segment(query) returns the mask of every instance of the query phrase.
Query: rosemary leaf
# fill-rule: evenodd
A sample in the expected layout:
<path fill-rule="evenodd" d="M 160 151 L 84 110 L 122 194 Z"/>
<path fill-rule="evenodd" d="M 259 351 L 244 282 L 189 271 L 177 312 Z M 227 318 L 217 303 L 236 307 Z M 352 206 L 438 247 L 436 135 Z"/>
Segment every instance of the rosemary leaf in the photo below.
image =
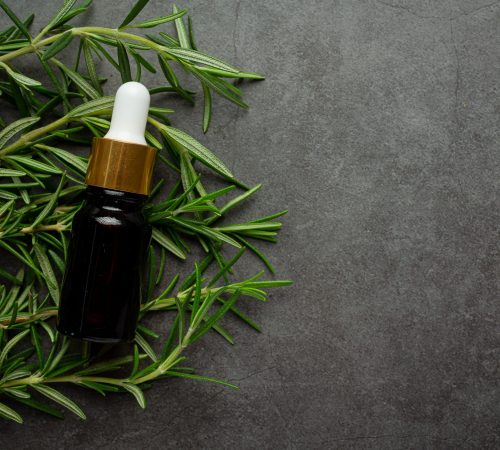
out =
<path fill-rule="evenodd" d="M 131 22 L 144 8 L 147 4 L 148 4 L 149 0 L 138 0 L 131 10 L 125 18 L 123 22 L 118 26 L 118 30 L 123 28 Z"/>
<path fill-rule="evenodd" d="M 2 403 L 0 403 L 0 416 L 4 417 L 5 418 L 16 422 L 22 424 L 23 420 L 21 416 L 15 411 L 13 409 Z"/>
<path fill-rule="evenodd" d="M 188 12 L 186 10 L 182 10 L 173 14 L 166 16 L 157 17 L 157 18 L 146 21 L 139 23 L 120 27 L 121 29 L 132 28 L 152 28 L 164 23 L 170 22 L 183 16 Z"/>
<path fill-rule="evenodd" d="M 27 41 L 31 41 L 31 37 L 26 26 L 15 14 L 6 4 L 3 0 L 0 0 L 0 8 L 4 10 L 4 11 L 7 15 L 12 21 L 15 25 L 19 31 L 21 33 L 29 40 Z"/>
<path fill-rule="evenodd" d="M 58 39 L 51 44 L 43 54 L 42 59 L 46 61 L 51 58 L 57 54 L 65 48 L 71 43 L 73 39 L 73 35 L 71 31 L 67 31 L 61 35 Z"/>
<path fill-rule="evenodd" d="M 85 413 L 81 409 L 77 404 L 67 397 L 60 392 L 48 386 L 41 384 L 33 384 L 31 387 L 43 395 L 64 407 L 82 419 L 86 419 Z"/>

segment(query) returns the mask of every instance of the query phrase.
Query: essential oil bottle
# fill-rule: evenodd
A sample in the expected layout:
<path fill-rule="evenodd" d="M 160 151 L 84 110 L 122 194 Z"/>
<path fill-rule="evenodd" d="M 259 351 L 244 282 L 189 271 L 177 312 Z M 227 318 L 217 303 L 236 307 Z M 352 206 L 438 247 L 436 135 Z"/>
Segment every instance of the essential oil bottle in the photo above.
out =
<path fill-rule="evenodd" d="M 133 340 L 142 299 L 143 270 L 151 237 L 151 228 L 143 215 L 143 206 L 150 193 L 152 176 L 157 150 L 147 145 L 144 136 L 150 101 L 149 92 L 141 83 L 129 82 L 122 85 L 116 93 L 110 128 L 104 138 L 94 138 L 92 145 L 86 177 L 86 198 L 82 207 L 74 217 L 65 274 L 62 286 L 57 328 L 61 334 L 94 342 L 109 343 Z"/>

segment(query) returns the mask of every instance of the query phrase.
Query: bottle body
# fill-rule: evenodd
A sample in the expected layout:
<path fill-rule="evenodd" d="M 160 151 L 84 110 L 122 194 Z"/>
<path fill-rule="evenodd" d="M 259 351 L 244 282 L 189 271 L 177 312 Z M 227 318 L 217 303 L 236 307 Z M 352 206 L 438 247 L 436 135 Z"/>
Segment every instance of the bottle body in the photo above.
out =
<path fill-rule="evenodd" d="M 108 343 L 133 340 L 141 303 L 144 266 L 151 237 L 151 228 L 144 217 L 142 209 L 147 196 L 91 186 L 87 187 L 87 197 L 82 208 L 74 217 L 65 274 L 61 292 L 61 299 L 57 327 L 60 332 L 66 335 L 90 341 Z"/>

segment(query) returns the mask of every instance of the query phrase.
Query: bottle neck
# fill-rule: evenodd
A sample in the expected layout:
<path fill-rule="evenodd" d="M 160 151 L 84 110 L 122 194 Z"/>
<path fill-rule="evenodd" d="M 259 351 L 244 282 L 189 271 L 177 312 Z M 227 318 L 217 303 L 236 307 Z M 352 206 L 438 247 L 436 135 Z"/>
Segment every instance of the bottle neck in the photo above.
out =
<path fill-rule="evenodd" d="M 94 138 L 92 144 L 86 176 L 86 184 L 103 188 L 134 193 L 142 195 L 149 195 L 150 191 L 156 154 L 156 149 L 145 145 L 104 138 Z"/>
<path fill-rule="evenodd" d="M 128 211 L 134 211 L 142 209 L 148 197 L 145 195 L 137 194 L 116 190 L 109 189 L 93 186 L 87 186 L 86 190 L 88 201 L 97 206 L 106 207 L 113 207 Z"/>

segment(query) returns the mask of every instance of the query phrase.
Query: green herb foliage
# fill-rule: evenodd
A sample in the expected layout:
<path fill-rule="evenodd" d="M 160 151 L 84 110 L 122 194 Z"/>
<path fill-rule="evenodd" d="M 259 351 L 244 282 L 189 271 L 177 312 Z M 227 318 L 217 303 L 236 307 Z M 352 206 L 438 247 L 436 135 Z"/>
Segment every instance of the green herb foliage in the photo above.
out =
<path fill-rule="evenodd" d="M 275 242 L 281 223 L 277 220 L 285 211 L 241 223 L 219 225 L 218 221 L 257 192 L 261 185 L 249 188 L 235 177 L 227 166 L 210 150 L 185 132 L 171 126 L 168 115 L 173 111 L 163 107 L 151 107 L 147 140 L 159 151 L 158 164 L 164 165 L 178 182 L 166 195 L 162 194 L 163 179 L 155 187 L 146 211 L 154 230 L 149 255 L 149 279 L 136 338 L 125 355 L 117 356 L 106 345 L 97 352 L 87 343 L 72 342 L 54 329 L 72 219 L 82 204 L 87 160 L 71 151 L 75 144 L 89 145 L 92 136 L 103 136 L 108 128 L 114 98 L 104 96 L 105 77 L 98 70 L 100 60 L 107 60 L 123 81 L 140 80 L 143 70 L 156 74 L 160 85 L 151 89 L 154 104 L 156 94 L 173 94 L 193 103 L 196 94 L 182 86 L 177 75 L 179 68 L 200 82 L 204 101 L 202 128 L 206 132 L 211 122 L 213 93 L 245 108 L 241 90 L 227 79 L 262 79 L 262 75 L 244 71 L 198 50 L 195 44 L 191 18 L 175 6 L 162 16 L 138 20 L 137 15 L 146 13 L 147 1 L 139 0 L 117 29 L 93 26 L 75 27 L 68 23 L 91 7 L 91 0 L 66 0 L 56 14 L 37 35 L 30 31 L 33 15 L 22 17 L 0 0 L 0 8 L 12 25 L 0 33 L 0 101 L 11 105 L 18 113 L 18 119 L 8 124 L 0 116 L 0 250 L 16 269 L 0 268 L 0 386 L 0 417 L 23 423 L 16 406 L 23 404 L 56 417 L 62 417 L 61 410 L 67 410 L 83 419 L 86 415 L 77 404 L 60 391 L 60 386 L 69 383 L 105 395 L 117 392 L 129 392 L 143 409 L 147 403 L 142 389 L 155 380 L 174 377 L 208 381 L 231 387 L 231 383 L 196 374 L 185 363 L 185 349 L 212 330 L 232 344 L 235 340 L 220 322 L 229 313 L 257 331 L 259 326 L 237 307 L 241 298 L 267 301 L 269 288 L 290 285 L 289 281 L 263 279 L 264 271 L 244 280 L 234 280 L 233 267 L 247 249 L 261 259 L 269 272 L 274 273 L 274 269 L 257 245 L 257 241 Z M 205 255 L 183 280 L 179 274 L 167 280 L 166 269 L 169 259 L 189 260 L 190 246 L 199 244 Z M 48 83 L 43 83 L 18 69 L 18 59 L 29 54 L 34 56 L 47 76 Z M 227 184 L 221 190 L 207 191 L 197 165 L 202 165 Z M 170 327 L 165 337 L 146 326 L 145 319 L 152 314 L 165 314 Z M 75 60 L 68 65 L 62 51 L 73 46 L 78 49 Z"/>

